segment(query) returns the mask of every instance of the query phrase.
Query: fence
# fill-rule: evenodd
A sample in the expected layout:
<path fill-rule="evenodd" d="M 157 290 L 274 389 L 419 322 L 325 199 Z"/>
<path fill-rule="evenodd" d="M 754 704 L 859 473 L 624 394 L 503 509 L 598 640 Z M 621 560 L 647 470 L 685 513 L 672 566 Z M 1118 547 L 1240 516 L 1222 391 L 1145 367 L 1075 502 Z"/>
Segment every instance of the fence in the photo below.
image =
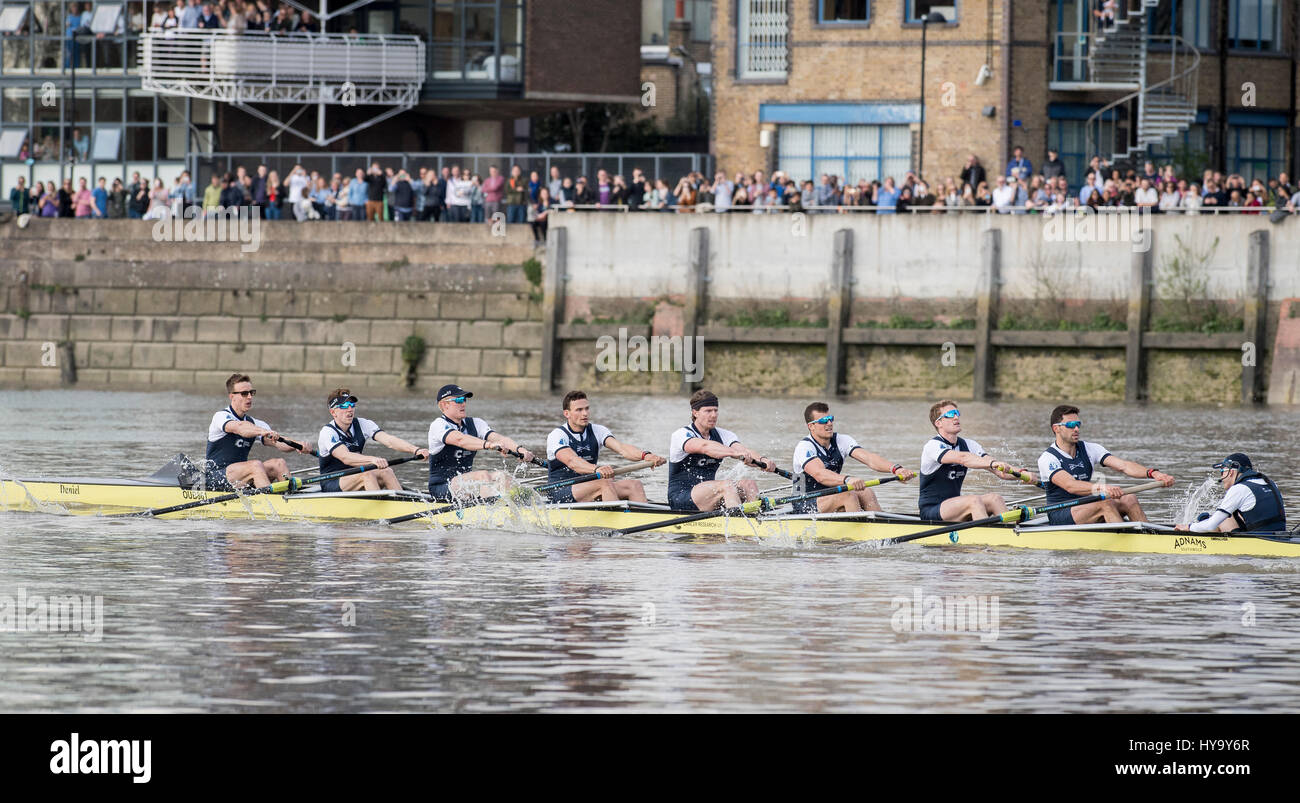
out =
<path fill-rule="evenodd" d="M 236 167 L 243 166 L 252 174 L 260 163 L 284 177 L 294 165 L 300 164 L 309 172 L 314 170 L 328 176 L 338 172 L 350 176 L 359 168 L 365 169 L 375 161 L 384 167 L 401 168 L 413 172 L 422 166 L 437 169 L 457 165 L 485 177 L 490 166 L 495 165 L 506 175 L 512 165 L 519 165 L 526 176 L 534 170 L 545 180 L 553 166 L 559 168 L 562 175 L 572 177 L 583 175 L 594 178 L 597 170 L 604 169 L 612 175 L 630 176 L 633 169 L 640 168 L 647 177 L 676 180 L 693 171 L 711 175 L 713 160 L 712 155 L 699 153 L 414 153 L 401 152 L 337 153 L 315 151 L 287 152 L 231 152 L 191 156 L 191 172 L 200 186 L 206 186 L 213 172 L 234 172 Z"/>

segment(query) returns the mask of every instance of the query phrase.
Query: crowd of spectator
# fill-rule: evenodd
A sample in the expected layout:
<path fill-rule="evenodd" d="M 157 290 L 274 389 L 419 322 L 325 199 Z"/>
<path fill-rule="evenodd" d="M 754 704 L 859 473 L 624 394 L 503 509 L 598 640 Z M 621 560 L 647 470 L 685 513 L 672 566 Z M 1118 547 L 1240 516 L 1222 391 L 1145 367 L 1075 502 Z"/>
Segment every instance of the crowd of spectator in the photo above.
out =
<path fill-rule="evenodd" d="M 778 212 L 845 213 L 856 207 L 879 214 L 951 212 L 960 209 L 1010 214 L 1052 214 L 1087 207 L 1095 211 L 1138 210 L 1154 213 L 1194 213 L 1230 208 L 1254 215 L 1272 207 L 1295 211 L 1295 188 L 1286 172 L 1266 181 L 1206 170 L 1199 176 L 1178 176 L 1172 163 L 1122 171 L 1094 157 L 1079 185 L 1071 187 L 1057 153 L 1050 151 L 1039 172 L 1017 147 L 1003 174 L 990 178 L 977 156 L 971 155 L 960 173 L 929 184 L 911 171 L 896 180 L 843 182 L 834 174 L 798 181 L 777 170 L 769 179 L 762 170 L 728 176 L 719 170 L 711 181 L 698 171 L 686 174 L 670 189 L 664 179 L 652 179 L 635 167 L 629 180 L 599 168 L 594 178 L 565 176 L 557 165 L 545 177 L 512 164 L 507 172 L 491 165 L 485 178 L 458 165 L 410 170 L 372 164 L 369 169 L 327 175 L 296 165 L 283 176 L 261 164 L 251 173 L 241 166 L 232 173 L 213 175 L 208 186 L 200 189 L 184 171 L 167 187 L 161 178 L 150 183 L 135 172 L 129 181 L 99 179 L 92 189 L 86 179 L 38 182 L 29 188 L 21 177 L 9 195 L 14 212 L 50 217 L 159 218 L 180 214 L 197 204 L 205 214 L 219 209 L 256 207 L 265 219 L 407 221 L 529 224 L 537 244 L 545 241 L 550 213 L 580 208 L 660 212 Z"/>
<path fill-rule="evenodd" d="M 157 3 L 149 21 L 149 30 L 164 33 L 177 29 L 222 29 L 234 32 L 261 31 L 280 33 L 321 33 L 320 22 L 309 12 L 295 8 L 287 3 L 276 3 L 269 0 L 221 0 L 217 2 L 201 2 L 197 0 L 176 0 L 175 4 Z"/>

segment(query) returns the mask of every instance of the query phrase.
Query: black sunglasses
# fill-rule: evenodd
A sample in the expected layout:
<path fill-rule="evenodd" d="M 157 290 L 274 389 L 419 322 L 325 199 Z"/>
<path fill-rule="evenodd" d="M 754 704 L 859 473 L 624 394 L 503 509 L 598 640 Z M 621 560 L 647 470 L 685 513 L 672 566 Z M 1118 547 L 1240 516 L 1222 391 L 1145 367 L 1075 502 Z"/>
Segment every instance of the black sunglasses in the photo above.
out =
<path fill-rule="evenodd" d="M 232 395 L 238 395 L 246 397 L 252 397 L 256 395 L 256 389 L 241 391 L 232 391 Z"/>

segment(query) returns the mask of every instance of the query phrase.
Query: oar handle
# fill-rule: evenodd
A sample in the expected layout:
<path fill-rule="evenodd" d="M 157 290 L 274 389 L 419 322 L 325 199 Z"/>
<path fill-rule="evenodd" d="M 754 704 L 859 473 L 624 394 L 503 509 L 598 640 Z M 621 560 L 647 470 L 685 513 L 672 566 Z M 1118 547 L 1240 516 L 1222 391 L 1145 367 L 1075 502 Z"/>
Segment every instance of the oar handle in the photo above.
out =
<path fill-rule="evenodd" d="M 301 452 L 305 447 L 301 444 L 291 439 L 280 436 L 279 440 L 294 449 Z M 318 450 L 313 449 L 309 452 L 315 456 L 320 457 Z"/>
<path fill-rule="evenodd" d="M 765 470 L 764 463 L 771 463 L 773 467 L 772 471 L 783 478 L 793 480 L 794 475 L 789 471 L 782 469 L 777 465 L 775 460 L 763 457 L 758 460 L 754 460 L 746 458 L 742 461 L 747 465 Z"/>
<path fill-rule="evenodd" d="M 498 444 L 489 444 L 489 448 L 492 448 L 504 454 L 512 456 L 522 461 L 524 460 L 523 455 L 519 451 L 507 448 Z M 549 468 L 548 463 L 544 460 L 535 456 L 528 461 L 534 465 L 545 468 Z"/>
<path fill-rule="evenodd" d="M 583 475 L 573 478 L 543 485 L 532 490 L 542 491 L 599 480 L 606 479 L 646 468 L 653 467 L 653 461 L 646 460 L 615 468 L 603 475 L 598 471 L 591 474 Z"/>

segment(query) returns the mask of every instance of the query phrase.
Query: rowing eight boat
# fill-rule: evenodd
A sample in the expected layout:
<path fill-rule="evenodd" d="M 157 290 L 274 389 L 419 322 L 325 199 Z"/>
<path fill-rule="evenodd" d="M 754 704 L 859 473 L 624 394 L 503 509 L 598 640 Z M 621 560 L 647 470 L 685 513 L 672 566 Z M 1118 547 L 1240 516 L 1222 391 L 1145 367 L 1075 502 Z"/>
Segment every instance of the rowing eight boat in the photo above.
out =
<path fill-rule="evenodd" d="M 1043 524 L 982 526 L 960 531 L 954 539 L 942 534 L 914 542 L 925 545 L 958 545 L 1165 554 L 1224 555 L 1300 558 L 1300 538 L 1220 535 L 1180 532 L 1158 524 L 1129 522 L 1121 525 L 1098 524 L 1061 527 Z M 102 515 L 161 507 L 222 495 L 218 492 L 183 489 L 156 476 L 147 480 L 68 479 L 60 480 L 0 479 L 0 510 Z M 786 510 L 750 517 L 714 518 L 665 527 L 660 531 L 669 537 L 708 540 L 720 537 L 828 542 L 878 542 L 927 529 L 931 524 L 911 516 L 883 513 L 792 514 Z M 332 493 L 310 491 L 252 496 L 192 509 L 168 517 L 290 520 L 324 522 L 378 522 L 432 508 L 424 494 L 411 491 L 368 491 Z M 620 502 L 559 505 L 499 504 L 480 505 L 439 513 L 417 520 L 417 526 L 470 526 L 495 529 L 590 530 L 608 531 L 669 520 L 682 516 L 663 505 Z"/>

